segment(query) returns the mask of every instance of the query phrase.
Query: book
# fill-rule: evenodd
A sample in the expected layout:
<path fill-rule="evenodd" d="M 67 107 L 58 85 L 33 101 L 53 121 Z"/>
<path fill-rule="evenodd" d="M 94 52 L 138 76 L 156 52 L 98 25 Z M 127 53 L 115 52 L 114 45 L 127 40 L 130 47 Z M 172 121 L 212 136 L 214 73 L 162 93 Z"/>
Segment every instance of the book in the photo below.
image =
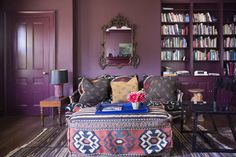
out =
<path fill-rule="evenodd" d="M 103 107 L 102 111 L 121 111 L 122 110 L 122 106 L 105 106 L 107 107 Z"/>

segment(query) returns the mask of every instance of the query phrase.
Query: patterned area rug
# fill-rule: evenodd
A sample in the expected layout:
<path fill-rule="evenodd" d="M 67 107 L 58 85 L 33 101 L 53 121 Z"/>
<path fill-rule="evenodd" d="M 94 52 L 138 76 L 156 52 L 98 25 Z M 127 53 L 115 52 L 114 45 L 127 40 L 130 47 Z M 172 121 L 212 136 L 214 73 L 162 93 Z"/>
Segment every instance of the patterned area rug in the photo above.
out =
<path fill-rule="evenodd" d="M 42 132 L 30 142 L 16 149 L 9 153 L 6 157 L 21 157 L 25 156 L 40 157 L 66 157 L 70 156 L 70 154 L 67 148 L 67 144 L 66 139 L 67 128 L 49 128 L 47 129 L 46 129 Z M 191 148 L 191 134 L 182 134 L 179 132 L 179 128 L 173 127 L 174 141 L 174 147 L 171 152 L 170 156 L 183 157 L 181 156 L 188 157 L 229 157 L 236 156 L 236 154 L 218 153 L 192 153 Z M 207 147 L 208 147 L 203 140 L 199 139 L 198 138 L 198 143 Z M 219 145 L 223 146 L 222 145 L 219 141 L 215 141 L 216 143 L 219 142 Z M 225 130 L 226 134 L 228 134 L 228 130 Z M 213 138 L 210 134 L 208 138 Z"/>

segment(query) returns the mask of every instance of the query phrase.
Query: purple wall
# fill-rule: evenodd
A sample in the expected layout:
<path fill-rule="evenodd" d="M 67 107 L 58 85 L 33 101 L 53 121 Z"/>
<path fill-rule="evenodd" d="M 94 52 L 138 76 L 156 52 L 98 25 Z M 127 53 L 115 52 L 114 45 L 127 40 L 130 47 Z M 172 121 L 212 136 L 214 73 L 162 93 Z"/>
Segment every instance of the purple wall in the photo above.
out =
<path fill-rule="evenodd" d="M 67 95 L 71 94 L 72 90 L 72 82 L 73 62 L 72 64 L 73 56 L 73 3 L 72 5 L 73 0 L 41 0 L 37 1 L 27 0 L 11 0 L 10 4 L 8 0 L 4 0 L 4 4 L 3 6 L 4 10 L 31 10 L 29 11 L 55 10 L 56 12 L 56 51 L 55 49 L 56 55 L 56 68 L 67 68 L 70 73 L 70 82 L 66 84 L 65 90 L 65 94 Z"/>
<path fill-rule="evenodd" d="M 160 74 L 160 5 L 160 1 L 154 0 L 147 0 L 149 1 L 141 0 L 80 0 L 76 5 L 76 9 L 78 10 L 75 15 L 76 28 L 75 32 L 77 36 L 74 42 L 75 46 L 75 52 L 76 62 L 74 63 L 75 77 L 81 75 L 89 77 L 94 77 L 102 74 L 125 75 L 140 74 L 138 75 L 149 74 Z M 102 32 L 101 27 L 109 22 L 113 18 L 119 14 L 119 13 L 125 17 L 129 20 L 131 24 L 136 24 L 137 27 L 136 32 L 136 37 L 137 47 L 136 51 L 140 58 L 140 64 L 137 69 L 131 66 L 127 66 L 120 69 L 113 67 L 107 67 L 103 70 L 99 67 L 98 60 L 101 55 L 102 51 Z"/>

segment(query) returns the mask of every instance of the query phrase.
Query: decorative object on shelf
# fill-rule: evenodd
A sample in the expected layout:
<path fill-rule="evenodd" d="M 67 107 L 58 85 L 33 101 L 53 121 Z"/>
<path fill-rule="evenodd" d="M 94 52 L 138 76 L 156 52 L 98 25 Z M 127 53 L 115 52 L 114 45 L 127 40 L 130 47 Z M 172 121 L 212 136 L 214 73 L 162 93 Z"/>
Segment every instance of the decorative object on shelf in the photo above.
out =
<path fill-rule="evenodd" d="M 118 16 L 112 19 L 108 24 L 103 26 L 102 28 L 103 34 L 103 44 L 102 42 L 103 51 L 101 56 L 99 60 L 99 64 L 103 70 L 106 66 L 116 66 L 119 68 L 130 65 L 134 66 L 136 69 L 138 66 L 140 61 L 139 57 L 136 53 L 135 31 L 136 27 L 134 24 L 130 24 L 128 20 L 124 17 L 120 15 L 118 15 Z"/>
<path fill-rule="evenodd" d="M 203 97 L 202 93 L 204 92 L 204 89 L 189 89 L 188 91 L 192 93 L 193 93 L 193 97 L 191 99 L 192 102 L 195 103 L 199 102 L 203 102 Z"/>
<path fill-rule="evenodd" d="M 192 102 L 197 105 L 204 104 L 206 104 L 205 100 L 204 102 L 203 99 L 203 94 L 202 94 L 204 91 L 204 89 L 189 89 L 188 91 L 193 94 L 193 98 L 192 96 L 191 101 Z M 198 119 L 198 121 L 204 121 L 204 118 L 202 114 L 199 114 Z"/>
<path fill-rule="evenodd" d="M 140 103 L 145 101 L 145 94 L 143 90 L 136 92 L 130 92 L 132 93 L 128 94 L 127 100 L 128 98 L 128 101 L 132 103 L 132 106 L 134 110 L 135 110 L 139 109 L 140 105 Z"/>
<path fill-rule="evenodd" d="M 54 85 L 55 90 L 54 91 L 55 97 L 62 97 L 63 95 L 63 84 L 68 82 L 68 71 L 65 69 L 54 69 L 56 70 L 51 70 L 50 75 L 50 83 Z"/>

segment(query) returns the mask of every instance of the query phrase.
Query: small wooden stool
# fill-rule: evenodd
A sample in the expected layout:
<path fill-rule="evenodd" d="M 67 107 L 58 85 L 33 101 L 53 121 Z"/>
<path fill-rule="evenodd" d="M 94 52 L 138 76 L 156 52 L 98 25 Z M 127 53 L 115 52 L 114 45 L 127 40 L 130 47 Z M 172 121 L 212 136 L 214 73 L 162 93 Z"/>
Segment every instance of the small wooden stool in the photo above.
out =
<path fill-rule="evenodd" d="M 68 101 L 68 97 L 57 97 L 54 96 L 50 97 L 41 101 L 40 102 L 40 110 L 41 122 L 41 126 L 44 127 L 44 112 L 43 108 L 45 107 L 49 107 L 52 108 L 57 107 L 58 109 L 59 122 L 60 126 L 62 125 L 61 118 L 61 106 L 67 103 Z M 53 119 L 54 117 L 54 111 L 53 113 Z"/>
<path fill-rule="evenodd" d="M 192 96 L 191 101 L 195 104 L 197 104 L 199 102 L 203 102 L 203 94 L 202 94 L 204 91 L 204 89 L 189 89 L 188 91 L 191 93 L 193 93 L 193 98 Z M 201 113 L 198 117 L 198 121 L 204 121 L 204 118 L 202 114 Z"/>

